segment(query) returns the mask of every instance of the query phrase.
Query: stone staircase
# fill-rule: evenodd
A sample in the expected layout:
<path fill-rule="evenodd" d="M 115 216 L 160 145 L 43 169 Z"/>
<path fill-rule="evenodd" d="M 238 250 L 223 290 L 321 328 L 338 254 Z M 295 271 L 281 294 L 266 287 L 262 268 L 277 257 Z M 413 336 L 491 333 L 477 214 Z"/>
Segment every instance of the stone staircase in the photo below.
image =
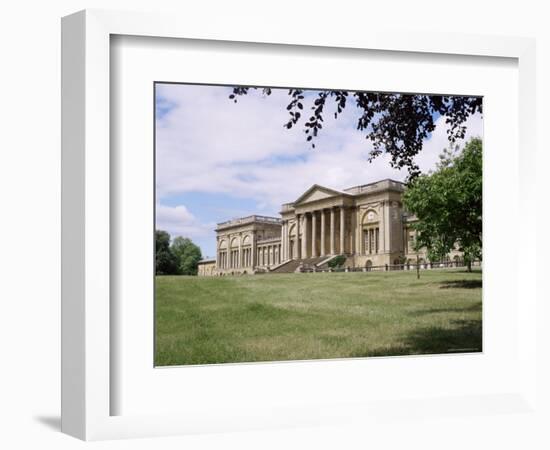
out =
<path fill-rule="evenodd" d="M 296 271 L 300 265 L 300 260 L 290 260 L 280 265 L 276 268 L 268 272 L 271 273 L 292 273 L 296 272 Z"/>
<path fill-rule="evenodd" d="M 304 272 L 313 271 L 317 264 L 322 262 L 328 258 L 325 256 L 323 257 L 309 258 L 298 260 L 290 260 L 287 262 L 280 265 L 276 268 L 268 272 L 270 273 L 292 273 L 300 271 Z"/>

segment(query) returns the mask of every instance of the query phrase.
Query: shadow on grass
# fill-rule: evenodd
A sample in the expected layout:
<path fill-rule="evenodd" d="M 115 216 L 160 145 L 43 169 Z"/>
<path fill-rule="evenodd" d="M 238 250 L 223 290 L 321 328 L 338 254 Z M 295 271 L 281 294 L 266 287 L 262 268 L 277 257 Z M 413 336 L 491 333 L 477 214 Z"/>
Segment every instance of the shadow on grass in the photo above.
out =
<path fill-rule="evenodd" d="M 439 284 L 441 284 L 440 289 L 458 288 L 469 289 L 476 289 L 482 287 L 482 280 L 467 280 L 462 280 L 444 281 Z"/>
<path fill-rule="evenodd" d="M 431 308 L 417 311 L 413 311 L 408 314 L 415 317 L 422 316 L 430 314 L 445 313 L 461 313 L 478 312 L 482 312 L 482 305 L 481 301 L 466 307 L 458 308 Z"/>
<path fill-rule="evenodd" d="M 471 352 L 482 352 L 482 325 L 481 320 L 456 320 L 451 322 L 452 328 L 430 327 L 415 330 L 404 337 L 404 345 L 401 347 L 375 349 L 371 351 L 367 351 L 361 355 L 358 354 L 353 356 L 389 356 L 408 355 L 462 353 Z"/>

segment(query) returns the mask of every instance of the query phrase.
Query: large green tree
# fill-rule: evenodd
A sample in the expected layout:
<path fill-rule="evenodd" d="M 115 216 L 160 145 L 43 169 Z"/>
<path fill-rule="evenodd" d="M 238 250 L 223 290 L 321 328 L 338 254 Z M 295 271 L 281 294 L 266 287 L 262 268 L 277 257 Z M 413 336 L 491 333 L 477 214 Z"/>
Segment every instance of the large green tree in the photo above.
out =
<path fill-rule="evenodd" d="M 156 274 L 161 275 L 178 274 L 178 260 L 170 248 L 170 235 L 166 231 L 158 230 L 155 233 L 155 252 Z"/>
<path fill-rule="evenodd" d="M 417 231 L 417 247 L 427 247 L 430 259 L 438 259 L 449 253 L 456 243 L 464 254 L 465 260 L 470 271 L 472 259 L 482 257 L 482 141 L 478 137 L 469 141 L 462 151 L 444 151 L 436 170 L 431 173 L 419 176 L 410 182 L 404 196 L 404 207 L 418 218 L 418 222 L 413 226 Z"/>
<path fill-rule="evenodd" d="M 420 169 L 413 159 L 422 150 L 423 142 L 436 129 L 436 118 L 443 115 L 448 126 L 448 137 L 451 144 L 465 137 L 467 119 L 473 114 L 482 113 L 482 98 L 478 97 L 368 92 L 364 91 L 322 90 L 317 91 L 292 88 L 288 90 L 289 100 L 287 107 L 289 118 L 284 125 L 288 130 L 301 122 L 308 142 L 315 148 L 314 141 L 323 128 L 327 108 L 332 102 L 334 110 L 334 117 L 338 118 L 349 103 L 355 104 L 357 115 L 357 129 L 363 131 L 366 138 L 374 144 L 368 158 L 369 163 L 384 152 L 390 155 L 390 165 L 395 168 L 407 168 L 411 180 L 420 174 Z M 236 102 L 239 96 L 247 95 L 251 91 L 260 90 L 265 97 L 272 94 L 272 88 L 242 87 L 234 87 L 229 98 Z M 313 93 L 312 100 L 305 97 Z"/>
<path fill-rule="evenodd" d="M 193 243 L 190 239 L 181 237 L 175 237 L 170 248 L 178 261 L 178 273 L 185 275 L 196 275 L 198 271 L 198 263 L 202 257 L 201 251 L 199 247 Z"/>
<path fill-rule="evenodd" d="M 156 275 L 196 275 L 198 271 L 198 263 L 202 257 L 200 248 L 189 239 L 181 237 L 177 237 L 172 240 L 168 232 L 159 229 L 155 233 Z"/>

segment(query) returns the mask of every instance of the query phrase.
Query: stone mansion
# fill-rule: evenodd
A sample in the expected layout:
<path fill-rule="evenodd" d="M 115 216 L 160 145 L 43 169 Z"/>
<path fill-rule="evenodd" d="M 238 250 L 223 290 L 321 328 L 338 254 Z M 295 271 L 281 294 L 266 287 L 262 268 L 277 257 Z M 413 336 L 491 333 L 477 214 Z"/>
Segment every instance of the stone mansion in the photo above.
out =
<path fill-rule="evenodd" d="M 416 261 L 417 255 L 413 248 L 414 234 L 410 224 L 416 219 L 403 210 L 402 197 L 405 187 L 402 182 L 387 179 L 376 182 L 353 187 L 340 191 L 317 185 L 311 187 L 293 202 L 281 205 L 280 218 L 254 215 L 219 223 L 216 228 L 217 250 L 216 258 L 199 262 L 199 275 L 249 274 L 263 272 L 294 272 L 305 266 L 321 268 L 332 258 L 338 255 L 346 255 L 345 266 L 354 268 L 393 265 Z M 423 264 L 426 259 L 425 253 L 420 251 L 419 260 Z M 461 257 L 457 251 L 448 256 L 456 260 Z"/>

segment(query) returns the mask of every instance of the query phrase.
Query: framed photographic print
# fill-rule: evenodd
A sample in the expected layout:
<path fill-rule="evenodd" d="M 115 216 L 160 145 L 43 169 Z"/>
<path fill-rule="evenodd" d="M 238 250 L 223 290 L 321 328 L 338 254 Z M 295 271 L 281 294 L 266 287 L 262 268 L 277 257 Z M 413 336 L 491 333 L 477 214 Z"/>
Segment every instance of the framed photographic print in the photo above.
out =
<path fill-rule="evenodd" d="M 155 82 L 155 205 L 155 366 L 472 352 L 482 352 L 482 97 L 269 87 L 253 87 Z"/>
<path fill-rule="evenodd" d="M 535 249 L 534 237 L 521 235 L 521 245 L 504 245 L 521 226 L 534 222 L 529 174 L 533 167 L 534 43 L 528 39 L 387 32 L 353 32 L 336 37 L 230 27 L 209 31 L 189 19 L 147 14 L 87 11 L 63 18 L 63 431 L 85 440 L 307 425 L 401 420 L 405 417 L 463 416 L 530 411 L 535 397 L 536 294 L 527 287 L 520 301 L 517 286 L 534 286 L 534 274 L 518 263 Z"/>

